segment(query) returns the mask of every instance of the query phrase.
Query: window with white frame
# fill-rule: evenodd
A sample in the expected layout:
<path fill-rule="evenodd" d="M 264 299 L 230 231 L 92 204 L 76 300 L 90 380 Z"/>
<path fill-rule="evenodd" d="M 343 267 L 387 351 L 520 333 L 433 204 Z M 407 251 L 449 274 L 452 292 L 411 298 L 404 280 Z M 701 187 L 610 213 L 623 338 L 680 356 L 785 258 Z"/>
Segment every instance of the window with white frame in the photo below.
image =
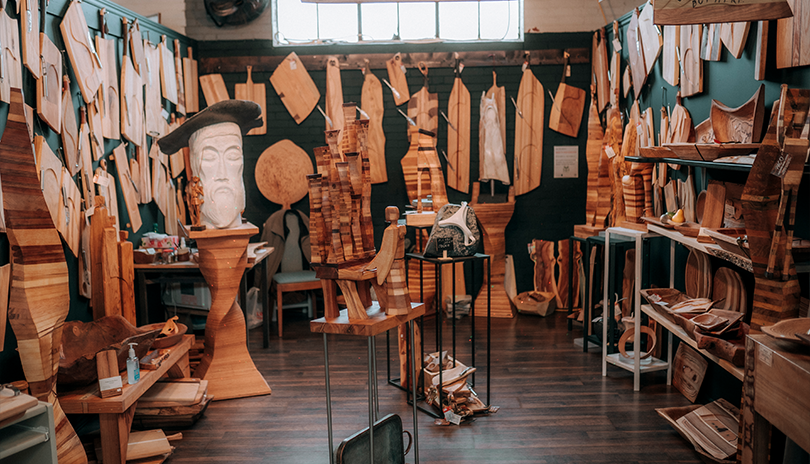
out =
<path fill-rule="evenodd" d="M 485 41 L 522 40 L 522 18 L 523 0 L 481 1 L 406 2 L 388 3 L 306 3 L 299 0 L 273 0 L 273 15 L 274 41 L 276 45 L 292 45 L 338 43 L 359 43 L 401 41 Z"/>

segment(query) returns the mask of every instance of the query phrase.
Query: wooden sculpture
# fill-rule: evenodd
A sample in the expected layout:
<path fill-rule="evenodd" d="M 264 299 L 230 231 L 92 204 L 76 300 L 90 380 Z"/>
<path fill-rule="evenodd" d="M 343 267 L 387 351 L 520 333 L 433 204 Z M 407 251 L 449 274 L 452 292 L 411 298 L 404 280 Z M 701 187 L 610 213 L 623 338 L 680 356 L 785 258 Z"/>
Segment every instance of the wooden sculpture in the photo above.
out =
<path fill-rule="evenodd" d="M 679 68 L 679 58 L 677 51 L 680 45 L 680 34 L 681 30 L 680 26 L 663 26 L 663 33 L 662 68 L 662 76 L 666 82 L 672 86 L 678 86 L 680 75 Z"/>
<path fill-rule="evenodd" d="M 556 271 L 557 260 L 554 255 L 554 241 L 532 240 L 530 247 L 530 255 L 531 259 L 534 263 L 534 291 L 541 293 L 551 294 L 554 298 L 558 307 L 563 307 L 557 284 Z M 567 281 L 567 272 L 563 277 Z"/>
<path fill-rule="evenodd" d="M 760 143 L 762 134 L 762 127 L 764 119 L 764 97 L 765 87 L 762 83 L 759 88 L 747 102 L 736 108 L 730 108 L 713 99 L 711 105 L 711 126 L 716 142 Z"/>
<path fill-rule="evenodd" d="M 205 226 L 201 225 L 200 214 L 200 210 L 201 206 L 204 202 L 204 194 L 199 177 L 195 176 L 191 180 L 187 185 L 187 200 L 186 200 L 191 218 L 191 230 L 196 231 L 205 230 Z"/>
<path fill-rule="evenodd" d="M 266 85 L 263 83 L 254 83 L 252 77 L 252 66 L 247 65 L 247 79 L 246 83 L 236 83 L 234 89 L 235 99 L 252 101 L 256 103 L 261 107 L 262 113 L 262 125 L 249 131 L 247 135 L 262 135 L 266 134 Z M 186 101 L 188 102 L 190 96 L 186 94 Z M 191 94 L 191 89 L 187 89 L 187 94 Z M 188 107 L 188 103 L 185 105 Z"/>
<path fill-rule="evenodd" d="M 605 183 L 604 192 L 611 191 L 609 197 L 613 199 L 609 211 L 609 223 L 612 227 L 618 225 L 624 217 L 624 207 L 622 199 L 621 181 L 624 174 L 624 161 L 622 154 L 623 126 L 620 111 L 616 108 L 611 107 L 608 111 L 607 116 L 608 124 L 605 132 L 604 149 L 607 159 L 606 168 L 608 171 L 609 181 Z M 600 193 L 600 201 L 603 197 Z"/>
<path fill-rule="evenodd" d="M 462 67 L 457 58 L 455 69 L 455 77 L 448 104 L 447 131 L 447 186 L 464 193 L 469 193 L 470 132 L 470 120 L 471 102 L 469 92 L 461 79 L 461 73 Z"/>
<path fill-rule="evenodd" d="M 21 361 L 32 395 L 39 399 L 53 404 L 58 458 L 61 463 L 87 463 L 84 449 L 56 399 L 56 371 L 58 364 L 58 348 L 61 342 L 62 326 L 70 308 L 69 281 L 68 270 L 61 242 L 48 212 L 37 174 L 23 108 L 24 103 L 21 90 L 11 90 L 11 102 L 0 149 L 0 178 L 16 180 L 2 183 L 3 205 L 9 242 L 11 246 L 12 280 L 9 301 L 9 320 L 17 338 Z"/>
<path fill-rule="evenodd" d="M 560 301 L 563 307 L 580 308 L 580 273 L 582 270 L 582 265 L 581 261 L 582 257 L 580 242 L 574 240 L 566 239 L 557 242 L 559 250 L 557 260 L 559 268 L 558 295 Z M 573 291 L 573 301 L 568 302 L 569 286 L 568 273 L 571 272 L 572 278 L 571 287 Z M 573 255 L 573 261 L 569 261 L 569 251 L 571 246 L 574 246 Z"/>
<path fill-rule="evenodd" d="M 386 66 L 390 83 L 389 81 L 385 83 L 391 88 L 395 103 L 397 107 L 409 101 L 410 97 L 407 81 L 404 70 L 404 66 L 401 60 L 401 54 L 397 53 L 390 59 L 386 61 Z"/>
<path fill-rule="evenodd" d="M 20 35 L 17 20 L 5 14 L 4 9 L 0 7 L 0 12 L 4 13 L 0 17 L 0 54 L 2 54 L 2 59 L 0 63 L 0 69 L 5 77 L 4 79 L 0 80 L 0 100 L 9 104 L 11 96 L 10 88 L 22 88 L 22 61 L 20 55 Z"/>
<path fill-rule="evenodd" d="M 504 134 L 505 128 L 502 122 L 506 119 L 499 116 L 502 110 L 500 101 L 505 101 L 503 87 L 492 86 L 497 89 L 489 91 L 493 93 L 492 97 L 482 92 L 480 107 L 479 140 L 479 181 L 488 182 L 497 180 L 506 185 L 510 184 L 509 174 L 505 157 L 505 143 Z"/>
<path fill-rule="evenodd" d="M 473 186 L 472 198 L 470 205 L 474 210 L 483 232 L 484 252 L 491 256 L 491 281 L 485 279 L 475 301 L 475 316 L 487 316 L 487 294 L 491 291 L 491 317 L 515 317 L 514 309 L 504 287 L 506 267 L 505 230 L 514 212 L 515 198 L 514 187 L 510 187 L 507 203 L 479 203 L 480 183 L 476 182 Z"/>
<path fill-rule="evenodd" d="M 514 161 L 514 172 L 515 194 L 521 195 L 529 192 L 540 186 L 542 174 L 542 161 L 545 95 L 543 87 L 530 68 L 526 65 L 522 76 L 516 103 Z M 552 108 L 552 122 L 555 113 Z M 556 112 L 559 121 L 560 112 Z"/>
<path fill-rule="evenodd" d="M 282 61 L 270 77 L 270 81 L 284 105 L 297 124 L 299 124 L 308 117 L 320 99 L 320 94 L 312 79 L 298 56 L 293 52 Z M 199 81 L 205 93 L 205 87 L 202 76 Z M 206 101 L 209 98 L 206 93 Z"/>

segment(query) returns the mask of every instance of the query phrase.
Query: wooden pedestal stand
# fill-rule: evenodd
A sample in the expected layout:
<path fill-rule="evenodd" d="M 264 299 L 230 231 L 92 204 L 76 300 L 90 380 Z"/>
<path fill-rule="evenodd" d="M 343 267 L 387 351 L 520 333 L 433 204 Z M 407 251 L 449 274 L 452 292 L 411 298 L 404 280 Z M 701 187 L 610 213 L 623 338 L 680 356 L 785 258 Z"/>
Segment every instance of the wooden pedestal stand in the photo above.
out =
<path fill-rule="evenodd" d="M 197 241 L 199 252 L 199 267 L 211 290 L 212 300 L 211 307 L 206 321 L 204 354 L 193 376 L 209 381 L 209 390 L 216 400 L 230 399 L 271 394 L 271 390 L 263 377 L 256 368 L 247 349 L 245 320 L 241 308 L 235 300 L 244 271 L 247 265 L 247 245 L 250 237 L 258 233 L 258 227 L 248 223 L 235 228 L 198 231 L 187 230 L 188 237 Z"/>
<path fill-rule="evenodd" d="M 514 187 L 510 187 L 508 195 L 508 203 L 478 203 L 480 183 L 476 182 L 473 186 L 472 200 L 469 204 L 474 210 L 483 232 L 484 246 L 484 252 L 492 257 L 492 269 L 490 282 L 485 278 L 475 302 L 474 316 L 486 316 L 487 300 L 487 292 L 491 289 L 491 317 L 510 318 L 515 316 L 515 310 L 506 292 L 504 285 L 506 268 L 505 229 L 512 217 L 515 205 L 515 194 Z"/>

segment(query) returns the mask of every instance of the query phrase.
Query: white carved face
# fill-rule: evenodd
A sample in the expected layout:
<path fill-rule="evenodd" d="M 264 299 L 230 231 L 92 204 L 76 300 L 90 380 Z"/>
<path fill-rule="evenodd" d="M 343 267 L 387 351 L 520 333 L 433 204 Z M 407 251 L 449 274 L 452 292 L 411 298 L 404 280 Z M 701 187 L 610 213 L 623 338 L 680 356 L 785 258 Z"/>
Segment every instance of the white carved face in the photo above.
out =
<path fill-rule="evenodd" d="M 193 173 L 199 176 L 203 190 L 204 202 L 201 207 L 201 221 L 206 226 L 220 229 L 241 226 L 241 214 L 245 206 L 245 191 L 243 179 L 243 163 L 242 140 L 239 126 L 234 123 L 226 122 L 205 127 L 195 132 L 189 139 L 190 155 Z"/>

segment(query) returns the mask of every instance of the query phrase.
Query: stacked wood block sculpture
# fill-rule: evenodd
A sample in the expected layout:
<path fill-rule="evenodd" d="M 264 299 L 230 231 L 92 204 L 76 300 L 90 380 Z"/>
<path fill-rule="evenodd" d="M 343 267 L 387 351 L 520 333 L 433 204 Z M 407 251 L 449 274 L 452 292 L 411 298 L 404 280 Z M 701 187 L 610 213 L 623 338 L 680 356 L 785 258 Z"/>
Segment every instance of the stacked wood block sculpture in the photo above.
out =
<path fill-rule="evenodd" d="M 326 319 L 337 318 L 339 314 L 335 297 L 336 286 L 340 287 L 345 299 L 349 320 L 369 319 L 369 308 L 373 307 L 370 292 L 370 285 L 374 286 L 381 308 L 389 315 L 407 314 L 411 308 L 405 276 L 403 239 L 406 227 L 397 225 L 399 210 L 393 206 L 386 209 L 386 218 L 391 224 L 385 231 L 380 252 L 375 249 L 370 209 L 371 195 L 370 165 L 368 155 L 368 120 L 355 120 L 355 103 L 346 103 L 344 108 L 345 125 L 341 135 L 334 131 L 326 131 L 327 147 L 316 148 L 315 153 L 318 172 L 309 176 L 311 226 L 310 231 L 312 262 L 319 278 L 323 280 Z"/>

